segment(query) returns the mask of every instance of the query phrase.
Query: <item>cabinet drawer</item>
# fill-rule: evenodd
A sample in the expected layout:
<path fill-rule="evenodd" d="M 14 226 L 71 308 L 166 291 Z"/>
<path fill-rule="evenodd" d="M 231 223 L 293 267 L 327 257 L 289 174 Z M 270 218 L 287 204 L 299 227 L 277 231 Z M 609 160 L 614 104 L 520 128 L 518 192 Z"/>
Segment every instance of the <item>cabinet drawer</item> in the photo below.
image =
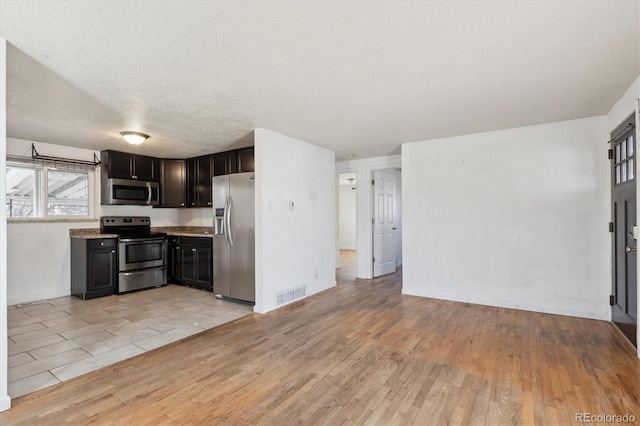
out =
<path fill-rule="evenodd" d="M 206 237 L 181 237 L 181 245 L 198 248 L 212 248 L 212 238 Z"/>
<path fill-rule="evenodd" d="M 117 246 L 117 239 L 92 239 L 88 240 L 87 245 L 88 249 L 115 249 Z"/>

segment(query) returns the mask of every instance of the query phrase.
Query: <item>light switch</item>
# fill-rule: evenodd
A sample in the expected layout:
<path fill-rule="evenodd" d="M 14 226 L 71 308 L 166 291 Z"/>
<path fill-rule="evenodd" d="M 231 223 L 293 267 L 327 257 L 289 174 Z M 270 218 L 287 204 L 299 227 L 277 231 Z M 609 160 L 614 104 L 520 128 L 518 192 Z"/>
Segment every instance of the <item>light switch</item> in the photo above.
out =
<path fill-rule="evenodd" d="M 632 231 L 632 235 L 634 239 L 634 240 L 638 240 L 638 226 L 636 225 L 637 226 L 633 226 Z"/>

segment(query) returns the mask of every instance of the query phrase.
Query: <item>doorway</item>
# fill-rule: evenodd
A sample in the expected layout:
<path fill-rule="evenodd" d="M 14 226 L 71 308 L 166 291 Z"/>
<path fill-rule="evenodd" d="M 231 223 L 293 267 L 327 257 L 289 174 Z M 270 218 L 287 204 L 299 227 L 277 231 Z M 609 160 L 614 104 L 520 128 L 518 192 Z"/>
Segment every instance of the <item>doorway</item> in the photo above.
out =
<path fill-rule="evenodd" d="M 394 233 L 396 268 L 401 266 L 402 262 L 401 185 L 401 157 L 397 156 L 379 157 L 367 159 L 351 160 L 336 163 L 336 258 L 340 259 L 340 178 L 343 174 L 343 179 L 354 178 L 353 182 L 345 181 L 345 185 L 353 183 L 356 202 L 355 214 L 356 240 L 356 250 L 351 253 L 355 255 L 355 277 L 363 279 L 374 279 L 373 270 L 374 246 L 373 239 L 374 209 L 375 205 L 374 200 L 374 172 L 390 170 L 397 176 L 396 183 L 396 197 L 397 201 L 393 215 L 398 221 Z M 336 267 L 340 269 L 341 263 L 336 261 Z M 340 270 L 338 270 L 338 278 L 340 278 Z"/>
<path fill-rule="evenodd" d="M 637 348 L 637 250 L 638 229 L 636 225 L 636 165 L 635 161 L 636 143 L 635 117 L 631 114 L 611 135 L 611 182 L 612 186 L 611 195 L 612 217 L 613 223 L 612 230 L 612 258 L 613 284 L 611 300 L 612 322 L 625 336 Z"/>
<path fill-rule="evenodd" d="M 343 279 L 348 280 L 355 279 L 356 273 L 357 222 L 356 207 L 357 199 L 356 195 L 357 189 L 356 172 L 342 173 L 338 175 L 338 221 L 339 225 L 338 240 L 340 267 L 340 274 Z"/>

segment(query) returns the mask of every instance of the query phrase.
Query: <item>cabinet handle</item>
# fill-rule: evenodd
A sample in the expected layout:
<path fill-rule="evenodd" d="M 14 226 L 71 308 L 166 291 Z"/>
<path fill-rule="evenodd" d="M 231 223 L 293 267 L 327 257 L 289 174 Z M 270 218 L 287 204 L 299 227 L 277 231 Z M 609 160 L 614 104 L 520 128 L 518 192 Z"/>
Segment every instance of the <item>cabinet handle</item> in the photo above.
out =
<path fill-rule="evenodd" d="M 181 206 L 184 206 L 184 203 L 181 203 Z"/>
<path fill-rule="evenodd" d="M 212 202 L 209 202 L 206 204 L 211 205 L 212 205 Z"/>
<path fill-rule="evenodd" d="M 111 253 L 115 253 L 117 251 L 113 250 L 112 249 Z"/>
<path fill-rule="evenodd" d="M 197 252 L 197 249 L 193 248 L 192 251 L 193 252 Z"/>

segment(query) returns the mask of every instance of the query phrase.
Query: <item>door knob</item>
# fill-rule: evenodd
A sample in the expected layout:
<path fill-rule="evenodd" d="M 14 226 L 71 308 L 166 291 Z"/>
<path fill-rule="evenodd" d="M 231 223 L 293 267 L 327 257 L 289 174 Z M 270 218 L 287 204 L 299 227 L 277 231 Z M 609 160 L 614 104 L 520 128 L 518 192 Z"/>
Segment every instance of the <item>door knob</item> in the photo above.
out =
<path fill-rule="evenodd" d="M 626 253 L 632 253 L 637 251 L 637 248 L 635 247 L 631 247 L 627 246 L 625 249 Z"/>

